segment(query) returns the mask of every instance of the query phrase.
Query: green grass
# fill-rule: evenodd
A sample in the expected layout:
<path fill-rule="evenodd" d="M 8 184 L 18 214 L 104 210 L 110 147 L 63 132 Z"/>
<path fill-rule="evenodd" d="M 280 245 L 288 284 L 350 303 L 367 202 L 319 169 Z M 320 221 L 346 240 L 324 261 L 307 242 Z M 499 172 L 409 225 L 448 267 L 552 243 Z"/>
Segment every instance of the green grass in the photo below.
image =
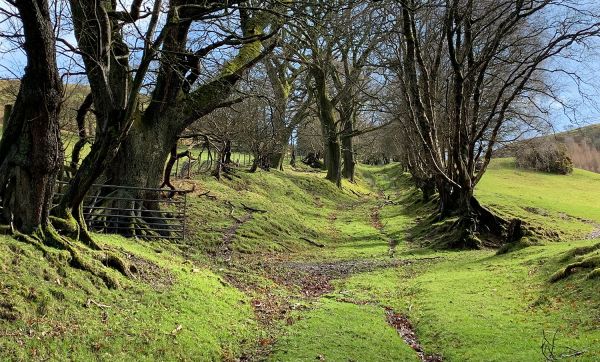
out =
<path fill-rule="evenodd" d="M 274 360 L 311 360 L 322 354 L 327 360 L 389 360 L 385 351 L 403 350 L 396 355 L 415 358 L 383 318 L 383 306 L 390 306 L 410 316 L 428 353 L 439 353 L 451 360 L 528 360 L 541 358 L 540 347 L 544 330 L 550 335 L 557 331 L 557 353 L 564 353 L 559 347 L 564 345 L 587 351 L 583 358 L 593 360 L 598 353 L 593 347 L 598 340 L 597 329 L 597 305 L 593 296 L 598 294 L 597 285 L 583 280 L 583 275 L 552 285 L 548 283 L 549 276 L 561 267 L 561 254 L 576 245 L 587 245 L 592 242 L 562 243 L 530 248 L 503 256 L 495 256 L 493 251 L 433 252 L 416 248 L 406 241 L 406 233 L 415 223 L 415 219 L 431 211 L 427 206 L 418 202 L 418 194 L 396 165 L 382 167 L 361 167 L 359 182 L 340 192 L 322 178 L 322 174 L 271 171 L 252 174 L 240 173 L 240 178 L 219 182 L 204 176 L 198 181 L 199 191 L 210 190 L 216 200 L 191 200 L 191 210 L 198 213 L 194 218 L 206 222 L 195 235 L 200 235 L 207 226 L 222 225 L 194 241 L 197 245 L 218 247 L 222 241 L 222 230 L 232 223 L 225 201 L 232 202 L 235 217 L 245 214 L 242 204 L 265 210 L 240 227 L 232 242 L 234 249 L 241 253 L 293 252 L 293 260 L 388 259 L 388 241 L 390 237 L 398 241 L 396 259 L 440 258 L 414 262 L 412 266 L 386 269 L 357 275 L 339 283 L 332 297 L 349 297 L 374 304 L 365 307 L 321 297 L 308 310 L 299 312 L 300 321 L 286 328 L 275 346 Z M 561 211 L 580 218 L 592 218 L 586 210 L 596 206 L 591 203 L 582 208 L 577 204 L 582 200 L 589 201 L 588 191 L 596 182 L 595 175 L 578 171 L 572 176 L 560 178 L 538 173 L 527 173 L 523 177 L 507 163 L 495 161 L 476 193 L 484 203 L 502 211 L 520 207 L 514 214 L 531 220 L 534 215 L 538 226 L 559 231 L 562 235 L 573 236 L 588 232 L 593 226 L 573 219 L 563 219 Z M 573 190 L 569 198 L 563 197 L 557 207 L 551 184 Z M 381 234 L 371 223 L 372 210 L 381 207 L 380 216 L 385 231 Z M 302 236 L 308 236 L 326 245 L 323 249 L 313 248 L 298 239 Z M 399 203 L 383 205 L 374 188 L 383 190 L 383 196 Z M 529 205 L 546 211 L 539 214 L 520 208 Z M 363 325 L 369 326 L 371 337 L 362 329 Z M 359 322 L 347 321 L 350 314 Z M 511 185 L 510 179 L 515 179 L 517 187 Z"/>
<path fill-rule="evenodd" d="M 95 236 L 103 243 L 132 255 L 147 277 L 130 281 L 118 276 L 123 288 L 109 291 L 97 277 L 67 266 L 64 253 L 56 252 L 48 259 L 30 245 L 0 236 L 0 359 L 145 360 L 233 360 L 254 349 L 259 341 L 274 338 L 272 361 L 310 361 L 322 357 L 328 361 L 415 361 L 416 355 L 385 321 L 384 306 L 409 316 L 427 353 L 439 353 L 449 361 L 520 361 L 543 360 L 540 348 L 544 331 L 551 337 L 556 332 L 557 354 L 565 352 L 564 346 L 585 351 L 580 360 L 600 360 L 600 284 L 580 271 L 556 283 L 548 283 L 551 275 L 576 258 L 564 258 L 574 247 L 589 246 L 599 241 L 572 241 L 595 228 L 588 220 L 600 222 L 600 196 L 595 194 L 600 179 L 597 175 L 576 170 L 573 176 L 557 176 L 514 170 L 510 160 L 495 160 L 476 191 L 480 201 L 505 215 L 521 217 L 540 230 L 558 232 L 563 242 L 539 232 L 537 241 L 541 244 L 499 256 L 492 250 L 450 252 L 426 250 L 408 241 L 419 219 L 431 212 L 431 205 L 420 203 L 419 194 L 397 164 L 380 167 L 359 166 L 357 184 L 345 183 L 343 192 L 324 179 L 323 173 L 287 170 L 255 173 L 239 172 L 229 180 L 218 181 L 207 175 L 179 182 L 179 188 L 196 188 L 188 196 L 188 234 L 185 243 L 147 242 L 110 236 Z M 390 260 L 389 239 L 398 242 L 393 258 L 409 264 L 360 273 L 332 282 L 335 290 L 324 296 L 306 299 L 298 296 L 297 290 L 276 284 L 261 271 L 244 265 L 245 260 L 282 260 L 335 263 L 340 260 Z M 292 313 L 290 326 L 282 320 L 267 328 L 259 323 L 251 305 L 253 299 L 279 298 L 300 306 Z M 219 254 L 227 241 L 238 264 L 223 263 Z M 235 224 L 249 212 L 244 205 L 265 211 L 256 213 L 240 226 Z M 325 245 L 320 249 L 302 240 L 302 236 Z M 373 214 L 378 213 L 383 229 L 375 227 Z M 224 237 L 235 227 L 235 236 Z"/>
<path fill-rule="evenodd" d="M 488 171 L 477 188 L 477 196 L 485 203 L 492 203 L 535 207 L 557 213 L 565 213 L 572 216 L 591 219 L 600 223 L 600 193 L 594 191 L 600 191 L 600 174 L 575 169 L 572 175 L 558 175 L 515 169 L 513 159 L 501 159 L 492 162 Z"/>
<path fill-rule="evenodd" d="M 338 361 L 418 361 L 416 354 L 397 335 L 396 331 L 386 323 L 384 312 L 382 308 L 366 305 L 356 305 L 327 299 L 323 299 L 316 303 L 315 310 L 308 313 L 303 313 L 303 318 L 295 323 L 293 328 L 282 337 L 270 359 L 272 361 L 308 361 L 315 360 Z"/>
<path fill-rule="evenodd" d="M 534 227 L 558 232 L 567 239 L 575 239 L 583 237 L 595 228 L 593 223 L 600 223 L 600 191 L 600 175 L 583 170 L 575 169 L 572 175 L 565 176 L 515 169 L 513 159 L 499 159 L 493 161 L 476 190 L 476 195 L 483 204 L 489 205 L 496 210 L 511 216 L 520 217 L 530 222 Z M 578 218 L 588 220 L 587 224 Z"/>
<path fill-rule="evenodd" d="M 557 332 L 556 349 L 557 355 L 566 352 L 565 345 L 580 351 L 586 351 L 581 360 L 592 361 L 600 359 L 600 322 L 598 312 L 600 305 L 597 298 L 600 288 L 598 283 L 583 280 L 582 276 L 575 277 L 567 282 L 553 285 L 548 285 L 548 278 L 559 265 L 560 255 L 575 246 L 590 245 L 590 241 L 575 243 L 556 243 L 540 247 L 533 247 L 503 256 L 495 256 L 492 251 L 476 251 L 444 254 L 441 260 L 416 262 L 407 269 L 391 269 L 358 275 L 340 283 L 338 287 L 346 295 L 361 300 L 375 300 L 390 306 L 409 315 L 427 351 L 439 353 L 451 361 L 527 361 L 544 359 L 540 350 L 544 331 L 549 339 Z"/>
<path fill-rule="evenodd" d="M 179 187 L 190 188 L 192 183 L 196 191 L 188 196 L 188 207 L 191 220 L 196 221 L 189 224 L 189 233 L 188 244 L 194 249 L 213 251 L 223 244 L 223 233 L 235 223 L 235 218 L 241 218 L 248 213 L 244 206 L 266 211 L 263 213 L 252 213 L 252 218 L 239 227 L 231 241 L 231 246 L 235 251 L 246 253 L 295 251 L 300 252 L 314 247 L 301 240 L 302 236 L 330 246 L 336 243 L 338 231 L 331 226 L 331 220 L 341 207 L 349 207 L 357 202 L 358 198 L 357 194 L 369 192 L 364 186 L 347 184 L 345 190 L 341 192 L 331 183 L 325 180 L 322 173 L 295 172 L 293 171 L 283 172 L 273 170 L 269 172 L 248 173 L 244 171 L 240 172 L 230 180 L 225 179 L 219 181 L 208 175 L 201 175 L 195 180 L 185 182 Z M 210 191 L 210 197 L 198 196 L 206 191 Z"/>
<path fill-rule="evenodd" d="M 385 269 L 356 275 L 337 282 L 334 296 L 391 307 L 409 316 L 427 353 L 438 353 L 450 361 L 520 361 L 543 360 L 541 349 L 544 332 L 550 341 L 556 332 L 555 356 L 573 353 L 567 347 L 584 352 L 579 360 L 592 361 L 600 359 L 600 284 L 595 280 L 586 279 L 587 273 L 578 273 L 554 284 L 549 283 L 550 276 L 564 266 L 567 253 L 577 247 L 595 245 L 599 240 L 578 241 L 557 243 L 540 238 L 541 245 L 498 256 L 491 250 L 451 252 L 437 252 L 419 249 L 400 239 L 396 258 L 411 260 L 409 266 Z M 578 170 L 571 176 L 553 176 L 540 173 L 515 171 L 508 160 L 496 160 L 478 188 L 477 195 L 486 204 L 501 210 L 519 209 L 513 214 L 528 217 L 528 213 L 523 207 L 529 206 L 545 210 L 536 222 L 541 226 L 572 236 L 590 229 L 590 225 L 574 220 L 564 221 L 563 212 L 581 218 L 596 220 L 600 196 L 592 193 L 600 179 L 598 175 Z M 389 171 L 375 170 L 369 174 L 377 185 L 388 188 L 386 194 L 402 203 L 385 205 L 380 213 L 386 234 L 400 238 L 413 228 L 419 208 L 412 191 L 408 188 L 394 190 L 390 185 Z M 395 179 L 397 184 L 403 182 L 400 177 Z"/>
<path fill-rule="evenodd" d="M 0 315 L 16 314 L 16 322 L 0 318 L 0 359 L 5 360 L 92 360 L 96 359 L 130 360 L 134 355 L 136 360 L 220 360 L 240 355 L 260 335 L 247 297 L 204 266 L 191 264 L 172 254 L 158 244 L 152 245 L 122 238 L 97 236 L 103 243 L 124 249 L 128 253 L 155 263 L 154 270 L 145 270 L 141 264 L 142 273 L 148 273 L 147 281 L 121 279 L 124 288 L 110 291 L 95 277 L 64 265 L 60 253 L 49 261 L 43 257 L 40 252 L 26 244 L 2 236 L 0 244 L 0 262 L 4 276 L 0 282 Z M 107 307 L 98 307 L 96 302 Z"/>
<path fill-rule="evenodd" d="M 579 360 L 592 361 L 600 359 L 600 304 L 598 298 L 600 287 L 596 280 L 586 280 L 586 273 L 579 273 L 555 284 L 549 283 L 550 276 L 564 265 L 565 255 L 575 247 L 594 245 L 597 241 L 549 242 L 556 240 L 539 238 L 540 245 L 499 256 L 492 250 L 449 252 L 438 252 L 417 248 L 406 241 L 406 234 L 414 227 L 416 218 L 424 216 L 432 210 L 418 201 L 418 195 L 396 165 L 380 168 L 362 167 L 360 173 L 363 180 L 384 190 L 384 197 L 398 202 L 385 204 L 380 211 L 385 236 L 378 232 L 369 224 L 368 212 L 382 202 L 373 200 L 356 204 L 351 208 L 338 208 L 337 216 L 331 225 L 339 233 L 334 250 L 313 254 L 318 260 L 334 258 L 332 253 L 341 258 L 383 258 L 388 247 L 383 242 L 387 235 L 399 241 L 395 258 L 411 261 L 408 266 L 383 269 L 359 274 L 335 282 L 335 290 L 329 297 L 318 300 L 312 309 L 301 313 L 303 319 L 287 328 L 286 333 L 277 345 L 274 360 L 309 360 L 321 355 L 334 360 L 343 360 L 350 352 L 365 353 L 360 346 L 362 335 L 346 316 L 362 315 L 357 305 L 341 301 L 348 300 L 367 304 L 374 314 L 382 313 L 383 307 L 388 306 L 409 316 L 427 353 L 437 353 L 452 361 L 520 361 L 543 360 L 541 348 L 544 333 L 550 341 L 556 333 L 555 356 L 573 353 L 569 348 L 584 352 Z M 570 237 L 590 231 L 591 225 L 560 215 L 565 211 L 572 216 L 594 220 L 594 196 L 587 196 L 597 180 L 596 175 L 580 171 L 563 178 L 532 172 L 523 176 L 510 167 L 510 161 L 495 161 L 477 191 L 484 203 L 500 210 L 520 209 L 513 214 L 529 218 L 530 212 L 520 206 L 544 209 L 535 222 L 540 226 Z M 375 345 L 373 355 L 361 355 L 355 360 L 376 360 L 384 356 Z M 571 190 L 568 198 L 556 191 L 550 192 L 552 184 Z M 415 357 L 408 350 L 406 355 L 398 354 L 397 360 Z M 347 340 L 356 340 L 357 349 L 347 347 Z M 381 333 L 379 328 L 372 327 L 373 334 Z M 387 343 L 399 342 L 397 337 Z M 578 205 L 583 199 L 587 205 Z"/>

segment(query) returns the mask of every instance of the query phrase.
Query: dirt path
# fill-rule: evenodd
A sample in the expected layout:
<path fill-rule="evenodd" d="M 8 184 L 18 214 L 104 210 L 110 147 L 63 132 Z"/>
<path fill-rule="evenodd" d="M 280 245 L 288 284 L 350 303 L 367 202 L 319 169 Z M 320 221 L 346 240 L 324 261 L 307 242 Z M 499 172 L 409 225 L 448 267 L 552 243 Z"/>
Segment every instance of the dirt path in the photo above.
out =
<path fill-rule="evenodd" d="M 331 281 L 344 279 L 354 275 L 374 271 L 379 269 L 405 267 L 411 264 L 437 258 L 429 258 L 413 260 L 400 260 L 394 258 L 395 250 L 398 243 L 395 239 L 388 237 L 385 233 L 384 226 L 380 217 L 380 212 L 385 203 L 378 200 L 377 204 L 370 209 L 370 224 L 379 231 L 389 244 L 389 253 L 390 259 L 368 259 L 354 260 L 302 262 L 293 260 L 270 264 L 266 269 L 273 280 L 282 285 L 296 287 L 304 298 L 314 299 L 335 291 Z M 444 361 L 441 356 L 426 353 L 424 348 L 420 343 L 412 324 L 407 316 L 399 313 L 375 300 L 357 300 L 347 297 L 335 297 L 336 302 L 348 303 L 359 305 L 372 305 L 383 309 L 387 323 L 396 330 L 399 336 L 415 353 L 422 362 L 433 362 Z"/>
<path fill-rule="evenodd" d="M 282 261 L 264 265 L 264 269 L 272 280 L 286 288 L 297 292 L 295 299 L 307 301 L 316 301 L 319 297 L 335 291 L 331 282 L 335 280 L 342 280 L 356 274 L 364 273 L 386 268 L 404 267 L 414 263 L 429 261 L 436 258 L 409 259 L 407 260 L 393 260 L 369 259 L 319 262 Z M 334 300 L 341 303 L 349 303 L 357 305 L 372 305 L 383 309 L 387 323 L 396 330 L 399 336 L 408 346 L 414 350 L 418 358 L 424 362 L 437 362 L 443 360 L 441 356 L 426 354 L 418 339 L 415 331 L 407 316 L 393 311 L 390 307 L 386 306 L 375 300 L 358 300 L 347 297 L 341 297 L 335 296 Z M 285 320 L 285 325 L 292 325 L 296 321 L 289 318 L 289 313 L 293 308 L 291 303 L 283 308 L 281 304 L 274 301 L 272 294 L 270 298 L 254 302 L 255 311 L 260 314 L 262 319 L 269 318 Z M 275 344 L 275 337 L 268 340 L 270 344 Z M 268 356 L 268 351 L 263 350 L 263 357 Z"/>
<path fill-rule="evenodd" d="M 232 263 L 232 255 L 233 251 L 231 247 L 231 243 L 237 232 L 237 231 L 241 226 L 252 218 L 252 213 L 248 213 L 240 218 L 235 217 L 232 215 L 230 216 L 234 219 L 234 223 L 228 228 L 224 232 L 222 242 L 215 255 L 217 259 L 229 265 Z"/>
<path fill-rule="evenodd" d="M 312 305 L 327 294 L 335 292 L 334 281 L 342 280 L 358 274 L 389 268 L 400 268 L 432 258 L 418 259 L 395 259 L 395 253 L 398 241 L 386 235 L 385 226 L 380 214 L 382 209 L 386 204 L 385 196 L 380 191 L 377 197 L 364 198 L 361 202 L 368 217 L 353 222 L 366 223 L 377 230 L 389 244 L 388 253 L 389 258 L 375 257 L 347 260 L 320 260 L 319 253 L 310 254 L 313 260 L 306 261 L 306 255 L 300 254 L 240 255 L 232 253 L 230 245 L 239 227 L 252 218 L 251 212 L 238 219 L 234 217 L 235 223 L 225 231 L 222 245 L 218 254 L 232 271 L 226 278 L 231 283 L 251 296 L 251 302 L 257 319 L 267 332 L 266 336 L 259 340 L 255 350 L 249 352 L 240 360 L 247 361 L 267 360 L 284 328 L 294 325 L 299 318 L 297 311 L 301 311 L 300 316 L 312 310 L 306 305 Z M 336 302 L 363 305 L 369 304 L 382 309 L 386 322 L 397 331 L 398 335 L 415 353 L 420 360 L 429 362 L 442 361 L 441 357 L 425 353 L 407 316 L 395 312 L 390 308 L 376 300 L 356 300 L 350 297 L 333 296 Z M 328 216 L 329 227 L 334 228 L 337 218 L 343 219 L 344 213 L 356 212 L 354 206 L 340 205 L 338 211 Z M 257 274 L 275 283 L 276 287 L 265 287 L 264 283 L 255 283 L 244 276 L 248 274 Z M 352 239 L 352 235 L 347 235 L 348 240 Z"/>
<path fill-rule="evenodd" d="M 397 313 L 387 306 L 385 309 L 387 323 L 394 327 L 403 340 L 414 350 L 421 361 L 426 362 L 440 362 L 444 360 L 440 355 L 427 355 L 419 341 L 414 329 L 408 317 L 402 314 Z"/>
<path fill-rule="evenodd" d="M 389 256 L 393 258 L 395 254 L 396 249 L 398 242 L 396 239 L 388 237 L 384 230 L 384 225 L 381 220 L 380 214 L 381 210 L 386 203 L 378 203 L 377 206 L 373 207 L 371 211 L 371 225 L 379 231 L 384 237 L 384 238 L 388 240 L 388 247 L 389 245 L 388 252 Z M 383 194 L 380 195 L 383 197 Z"/>
<path fill-rule="evenodd" d="M 276 263 L 267 266 L 265 269 L 272 279 L 279 284 L 289 287 L 294 287 L 298 288 L 301 294 L 306 297 L 318 297 L 334 290 L 330 282 L 334 280 L 344 279 L 354 274 L 369 272 L 377 269 L 388 268 L 409 264 L 412 261 L 396 260 L 353 260 L 329 262 L 297 262 L 293 261 Z"/>

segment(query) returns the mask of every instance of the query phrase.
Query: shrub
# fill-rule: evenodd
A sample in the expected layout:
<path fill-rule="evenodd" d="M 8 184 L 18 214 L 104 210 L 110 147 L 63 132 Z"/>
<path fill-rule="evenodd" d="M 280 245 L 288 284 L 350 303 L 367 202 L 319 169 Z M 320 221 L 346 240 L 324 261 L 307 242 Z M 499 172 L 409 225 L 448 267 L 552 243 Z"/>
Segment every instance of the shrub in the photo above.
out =
<path fill-rule="evenodd" d="M 530 141 L 523 144 L 515 153 L 516 165 L 519 168 L 565 175 L 572 173 L 573 169 L 573 163 L 568 154 L 567 148 L 564 145 L 549 141 L 541 142 Z"/>

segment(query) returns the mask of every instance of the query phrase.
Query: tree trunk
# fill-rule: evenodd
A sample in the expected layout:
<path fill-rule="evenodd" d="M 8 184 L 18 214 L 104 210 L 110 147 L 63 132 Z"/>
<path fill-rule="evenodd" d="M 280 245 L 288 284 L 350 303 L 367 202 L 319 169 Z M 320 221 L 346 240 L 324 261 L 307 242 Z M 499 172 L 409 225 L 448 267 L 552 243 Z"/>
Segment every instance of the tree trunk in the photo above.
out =
<path fill-rule="evenodd" d="M 436 186 L 434 178 L 430 177 L 431 178 L 423 178 L 417 177 L 413 175 L 413 180 L 418 188 L 422 191 L 422 198 L 423 202 L 428 202 L 435 193 Z"/>
<path fill-rule="evenodd" d="M 454 238 L 449 238 L 449 246 L 453 248 L 478 248 L 481 246 L 477 235 L 484 234 L 497 238 L 502 244 L 505 235 L 508 222 L 481 205 L 473 194 L 473 188 L 464 187 L 460 188 L 447 186 L 449 185 L 445 182 L 441 185 L 438 181 L 438 190 L 440 198 L 440 218 L 454 217 L 458 217 L 452 228 L 458 231 Z"/>
<path fill-rule="evenodd" d="M 160 132 L 159 128 L 155 127 L 140 129 L 141 127 L 136 127 L 131 130 L 129 135 L 122 145 L 116 157 L 106 171 L 107 184 L 126 186 L 149 188 L 159 188 L 163 180 L 163 173 L 165 169 L 165 162 L 171 150 L 177 141 L 175 136 L 170 137 L 166 132 Z"/>
<path fill-rule="evenodd" d="M 75 170 L 77 170 L 80 159 L 80 154 L 85 144 L 89 142 L 88 137 L 85 120 L 86 116 L 88 112 L 91 108 L 93 103 L 93 97 L 91 92 L 86 97 L 77 111 L 76 117 L 76 121 L 78 129 L 78 136 L 79 138 L 73 148 L 71 160 L 71 167 Z"/>
<path fill-rule="evenodd" d="M 326 179 L 336 184 L 336 186 L 341 187 L 341 155 L 340 140 L 337 129 L 337 124 L 334 117 L 334 108 L 328 94 L 326 80 L 326 75 L 324 71 L 317 67 L 312 67 L 311 72 L 315 81 L 315 91 L 317 95 L 316 100 L 319 113 L 319 118 L 321 125 L 323 134 L 325 150 L 325 156 L 324 165 L 327 170 Z"/>
<path fill-rule="evenodd" d="M 25 38 L 24 47 L 27 57 L 27 64 L 15 105 L 4 127 L 3 137 L 0 143 L 0 196 L 3 206 L 3 221 L 12 223 L 14 227 L 26 233 L 30 233 L 41 227 L 48 226 L 48 217 L 53 195 L 55 180 L 62 165 L 64 156 L 60 137 L 59 116 L 62 94 L 62 84 L 57 70 L 53 30 L 47 1 L 42 0 L 17 1 L 17 7 L 21 17 Z"/>
<path fill-rule="evenodd" d="M 296 165 L 296 158 L 295 149 L 292 149 L 291 153 L 290 166 L 295 167 Z"/>
<path fill-rule="evenodd" d="M 275 148 L 272 154 L 270 163 L 272 168 L 275 168 L 283 171 L 283 167 L 285 156 L 287 152 L 289 145 L 289 141 L 291 137 L 292 133 L 292 128 L 287 127 L 279 132 L 281 132 L 278 136 L 279 139 L 276 142 Z"/>
<path fill-rule="evenodd" d="M 326 142 L 327 142 L 325 164 L 326 162 L 327 172 L 326 179 L 336 184 L 336 186 L 341 187 L 341 150 L 339 142 L 339 137 L 330 135 L 330 137 L 327 137 Z"/>
<path fill-rule="evenodd" d="M 110 132 L 96 135 L 96 140 L 92 145 L 89 153 L 84 159 L 77 172 L 67 188 L 56 209 L 56 215 L 60 217 L 70 219 L 74 215 L 80 226 L 84 226 L 82 218 L 79 214 L 81 210 L 81 206 L 86 195 L 98 178 L 108 166 L 120 150 L 119 146 L 124 138 L 126 131 L 111 127 Z M 116 110 L 108 115 L 115 123 L 120 124 L 119 120 L 124 120 L 124 112 Z"/>
<path fill-rule="evenodd" d="M 341 141 L 342 139 L 343 159 L 343 169 L 342 173 L 344 178 L 348 179 L 349 181 L 354 182 L 355 166 L 356 164 L 354 151 L 353 146 L 353 140 L 351 136 L 342 136 Z"/>
<path fill-rule="evenodd" d="M 132 236 L 144 231 L 146 222 L 151 222 L 155 225 L 160 222 L 155 211 L 160 209 L 159 200 L 161 196 L 158 192 L 146 189 L 160 188 L 167 182 L 166 186 L 173 188 L 165 175 L 165 165 L 165 161 L 171 153 L 177 140 L 167 129 L 156 127 L 147 128 L 138 124 L 137 127 L 133 128 L 121 146 L 119 151 L 105 171 L 106 185 L 128 186 L 132 189 L 104 188 L 104 194 L 111 192 L 120 200 L 105 199 L 104 206 L 108 207 L 113 211 L 107 211 L 108 216 L 105 224 L 109 227 L 108 231 L 127 236 Z M 169 225 L 165 219 L 163 230 L 159 234 L 167 236 Z M 137 218 L 131 219 L 131 209 L 136 209 Z"/>
<path fill-rule="evenodd" d="M 232 163 L 231 159 L 232 151 L 231 146 L 231 142 L 230 140 L 226 140 L 224 143 L 224 148 L 223 155 L 224 153 L 223 161 L 225 164 L 229 164 Z"/>

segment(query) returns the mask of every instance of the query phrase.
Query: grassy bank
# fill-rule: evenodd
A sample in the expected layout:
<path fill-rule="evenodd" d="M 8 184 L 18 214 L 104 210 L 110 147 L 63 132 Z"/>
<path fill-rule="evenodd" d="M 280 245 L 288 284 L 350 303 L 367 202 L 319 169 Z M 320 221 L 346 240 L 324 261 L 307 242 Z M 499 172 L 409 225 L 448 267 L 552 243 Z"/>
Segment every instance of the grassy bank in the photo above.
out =
<path fill-rule="evenodd" d="M 122 249 L 139 268 L 138 278 L 131 280 L 120 279 L 124 287 L 118 290 L 110 290 L 98 279 L 88 274 L 66 266 L 62 260 L 67 256 L 58 252 L 50 259 L 43 257 L 40 251 L 30 246 L 3 236 L 0 243 L 0 260 L 3 276 L 0 286 L 0 360 L 90 360 L 95 359 L 130 360 L 134 355 L 137 360 L 219 360 L 224 357 L 240 355 L 259 336 L 249 300 L 244 294 L 226 283 L 205 265 L 195 265 L 170 252 L 160 244 L 153 244 L 116 237 L 96 236 L 108 246 Z"/>
<path fill-rule="evenodd" d="M 140 270 L 135 280 L 118 276 L 123 288 L 109 291 L 97 277 L 66 266 L 66 255 L 58 251 L 46 259 L 37 249 L 7 237 L 0 238 L 0 260 L 3 276 L 0 282 L 0 359 L 32 360 L 55 359 L 90 360 L 233 360 L 245 356 L 255 360 L 304 361 L 323 359 L 329 361 L 416 361 L 417 355 L 386 320 L 386 309 L 408 316 L 426 353 L 442 355 L 448 361 L 512 360 L 517 361 L 544 360 L 541 348 L 545 337 L 554 342 L 553 357 L 581 352 L 581 361 L 600 359 L 599 283 L 580 272 L 555 283 L 548 282 L 551 275 L 565 265 L 565 254 L 575 247 L 594 245 L 594 240 L 579 240 L 596 228 L 600 218 L 600 196 L 589 191 L 598 189 L 598 176 L 578 170 L 571 176 L 555 176 L 515 170 L 509 160 L 495 161 L 476 191 L 481 201 L 498 212 L 525 219 L 540 232 L 534 236 L 539 245 L 498 256 L 494 250 L 460 251 L 435 251 L 417 246 L 409 238 L 418 222 L 432 207 L 419 201 L 419 194 L 397 165 L 359 168 L 358 181 L 339 190 L 323 179 L 323 174 L 305 169 L 251 173 L 241 172 L 220 182 L 208 176 L 178 182 L 178 188 L 188 189 L 188 232 L 185 243 L 147 242 L 110 236 L 95 236 L 108 247 L 121 250 Z"/>

